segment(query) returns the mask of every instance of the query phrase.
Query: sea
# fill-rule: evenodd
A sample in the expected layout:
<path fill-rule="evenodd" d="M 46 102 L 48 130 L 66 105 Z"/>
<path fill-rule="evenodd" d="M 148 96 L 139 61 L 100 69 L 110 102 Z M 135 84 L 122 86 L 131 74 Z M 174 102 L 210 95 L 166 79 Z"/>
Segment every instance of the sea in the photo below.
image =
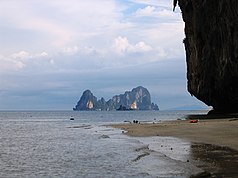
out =
<path fill-rule="evenodd" d="M 131 122 L 134 120 L 141 122 L 162 122 L 168 120 L 185 119 L 186 115 L 193 114 L 203 114 L 208 111 L 5 111 L 4 111 L 0 111 L 0 178 L 31 177 L 61 177 L 69 178 L 73 177 L 94 178 L 111 178 L 136 177 L 134 178 L 166 177 L 170 178 L 175 177 L 188 177 L 195 172 L 199 170 L 192 164 L 188 162 L 190 155 L 191 144 L 187 141 L 169 137 L 130 137 L 124 134 L 122 130 L 113 128 L 107 125 L 118 123 Z"/>

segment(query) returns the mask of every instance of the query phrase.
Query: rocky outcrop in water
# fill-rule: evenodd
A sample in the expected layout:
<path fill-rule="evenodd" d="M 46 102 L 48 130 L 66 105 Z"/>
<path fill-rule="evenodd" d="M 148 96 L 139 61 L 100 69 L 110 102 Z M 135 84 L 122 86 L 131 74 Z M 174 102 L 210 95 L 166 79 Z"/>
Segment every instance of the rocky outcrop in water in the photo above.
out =
<path fill-rule="evenodd" d="M 87 90 L 83 92 L 83 94 L 77 104 L 75 108 L 73 109 L 76 110 L 89 110 L 95 108 L 95 104 L 97 103 L 97 99 L 92 93 L 90 90 Z"/>
<path fill-rule="evenodd" d="M 178 3 L 182 12 L 183 19 L 185 23 L 185 31 L 186 39 L 185 37 L 184 42 L 186 53 L 188 86 L 188 91 L 193 95 L 208 105 L 213 106 L 214 110 L 221 112 L 238 112 L 238 0 L 178 0 Z"/>
<path fill-rule="evenodd" d="M 151 97 L 149 91 L 145 88 L 141 86 L 138 87 L 131 90 L 133 91 L 127 91 L 123 94 L 118 95 L 114 96 L 111 100 L 105 101 L 104 97 L 99 100 L 94 96 L 90 90 L 87 90 L 83 92 L 83 94 L 74 109 L 75 110 L 126 110 L 159 110 L 158 105 L 153 103 L 151 103 Z M 122 108 L 124 109 L 119 109 Z"/>

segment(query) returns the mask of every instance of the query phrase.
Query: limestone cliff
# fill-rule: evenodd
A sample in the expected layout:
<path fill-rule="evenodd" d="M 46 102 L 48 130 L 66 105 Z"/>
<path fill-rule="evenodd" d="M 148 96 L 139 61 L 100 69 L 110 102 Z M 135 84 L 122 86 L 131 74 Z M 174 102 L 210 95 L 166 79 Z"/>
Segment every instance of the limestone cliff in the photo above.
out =
<path fill-rule="evenodd" d="M 127 109 L 146 110 L 156 110 L 159 108 L 153 107 L 152 108 L 151 97 L 149 91 L 145 88 L 141 86 L 138 87 L 131 90 L 133 91 L 127 91 L 123 94 L 114 96 L 112 99 L 111 98 L 114 108 L 110 108 L 113 109 L 117 109 L 121 106 L 123 106 L 127 108 Z"/>
<path fill-rule="evenodd" d="M 140 86 L 138 87 L 131 90 L 133 91 L 127 91 L 123 94 L 117 95 L 115 96 L 111 99 L 106 102 L 104 98 L 102 98 L 99 100 L 94 96 L 90 90 L 87 90 L 83 92 L 83 94 L 74 109 L 75 110 L 115 110 L 120 108 L 120 110 L 157 110 L 159 109 L 157 105 L 153 103 L 151 103 L 151 97 L 149 91 L 145 88 Z"/>
<path fill-rule="evenodd" d="M 187 68 L 188 90 L 190 93 L 208 105 L 211 106 L 216 110 L 224 112 L 238 112 L 238 0 L 178 0 L 178 3 L 182 12 L 182 16 L 185 23 L 185 37 L 184 42 L 186 53 Z"/>
<path fill-rule="evenodd" d="M 95 107 L 95 103 L 97 103 L 97 99 L 92 93 L 90 90 L 85 90 L 83 93 L 82 97 L 81 97 L 76 106 L 74 109 L 75 110 L 90 110 L 94 108 Z"/>

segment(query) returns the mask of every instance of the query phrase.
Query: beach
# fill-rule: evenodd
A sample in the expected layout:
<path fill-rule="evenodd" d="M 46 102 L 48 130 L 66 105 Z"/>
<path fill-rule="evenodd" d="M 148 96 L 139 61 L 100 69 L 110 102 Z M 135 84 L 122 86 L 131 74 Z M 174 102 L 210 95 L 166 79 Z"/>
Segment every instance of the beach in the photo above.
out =
<path fill-rule="evenodd" d="M 213 144 L 221 146 L 226 146 L 236 150 L 238 150 L 238 138 L 237 140 L 238 132 L 238 120 L 234 119 L 210 119 L 212 120 L 206 119 L 208 120 L 200 120 L 196 123 L 192 123 L 188 120 L 164 121 L 164 122 L 136 124 L 116 124 L 112 125 L 112 127 L 121 129 L 126 131 L 125 133 L 130 136 L 140 137 L 155 136 L 168 136 L 180 138 L 188 140 L 192 142 L 197 142 L 204 143 Z"/>
<path fill-rule="evenodd" d="M 237 168 L 238 164 L 238 138 L 237 140 L 238 132 L 238 120 L 234 118 L 227 119 L 206 119 L 198 120 L 198 123 L 193 123 L 189 120 L 185 120 L 163 121 L 164 122 L 156 121 L 148 123 L 137 123 L 139 124 L 129 123 L 115 124 L 110 126 L 116 128 L 121 129 L 123 133 L 129 136 L 136 137 L 173 137 L 188 141 L 191 143 L 191 160 L 187 160 L 193 164 L 197 166 L 215 177 L 236 177 L 238 174 Z M 177 149 L 175 148 L 171 148 L 172 151 Z M 179 151 L 175 154 L 180 154 Z"/>

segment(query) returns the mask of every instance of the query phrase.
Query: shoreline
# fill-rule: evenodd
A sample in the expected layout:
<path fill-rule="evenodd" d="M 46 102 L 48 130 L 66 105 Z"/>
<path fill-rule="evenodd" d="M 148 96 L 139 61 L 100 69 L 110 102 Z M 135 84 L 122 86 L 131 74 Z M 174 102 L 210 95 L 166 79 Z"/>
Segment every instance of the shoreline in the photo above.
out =
<path fill-rule="evenodd" d="M 157 123 L 152 123 L 130 124 L 131 123 L 114 124 L 108 125 L 111 127 L 123 130 L 124 134 L 135 137 L 142 137 L 161 136 L 174 137 L 186 140 L 191 142 L 198 143 L 202 143 L 211 144 L 215 145 L 228 147 L 238 151 L 238 143 L 237 139 L 238 133 L 238 119 L 203 119 L 205 120 L 200 120 L 196 123 L 192 123 L 188 120 L 183 120 L 165 121 Z"/>
<path fill-rule="evenodd" d="M 197 174 L 193 176 L 198 178 L 203 176 L 203 175 L 219 177 L 237 177 L 238 173 L 237 169 L 238 165 L 237 158 L 238 160 L 238 143 L 237 139 L 238 133 L 238 119 L 232 119 L 213 119 L 212 120 L 206 119 L 200 120 L 196 123 L 192 123 L 188 120 L 164 121 L 165 122 L 153 123 L 134 124 L 130 123 L 114 124 L 108 125 L 114 128 L 121 129 L 123 134 L 133 137 L 143 138 L 164 137 L 168 137 L 177 138 L 186 141 L 190 143 L 189 159 L 188 162 L 204 171 Z M 178 156 L 183 153 L 175 148 L 171 148 L 171 151 Z M 163 147 L 162 143 L 160 147 Z"/>

